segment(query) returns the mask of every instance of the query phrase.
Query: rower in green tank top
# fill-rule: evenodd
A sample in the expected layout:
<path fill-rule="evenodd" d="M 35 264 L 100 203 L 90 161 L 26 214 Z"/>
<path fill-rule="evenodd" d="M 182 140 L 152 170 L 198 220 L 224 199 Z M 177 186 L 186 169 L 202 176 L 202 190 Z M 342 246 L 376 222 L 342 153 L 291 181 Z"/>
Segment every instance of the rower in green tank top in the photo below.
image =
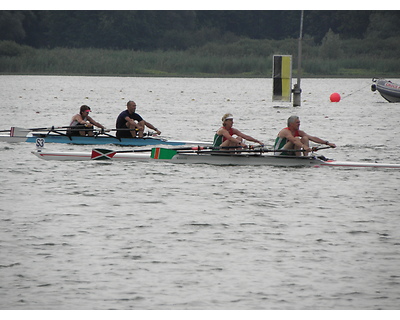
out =
<path fill-rule="evenodd" d="M 274 148 L 276 150 L 287 150 L 300 149 L 305 150 L 296 152 L 284 151 L 275 152 L 276 155 L 293 155 L 300 156 L 303 151 L 303 156 L 307 156 L 312 150 L 309 146 L 309 141 L 311 141 L 322 144 L 325 144 L 333 148 L 337 147 L 335 144 L 317 137 L 309 135 L 303 131 L 299 130 L 300 124 L 300 120 L 298 116 L 292 116 L 288 118 L 287 124 L 288 126 L 280 131 L 275 141 Z"/>
<path fill-rule="evenodd" d="M 233 118 L 232 114 L 228 113 L 222 117 L 222 127 L 219 128 L 214 136 L 213 147 L 241 147 L 245 148 L 249 147 L 243 142 L 243 138 L 244 139 L 255 142 L 263 146 L 264 144 L 258 140 L 252 137 L 241 132 L 237 129 L 233 127 Z"/>

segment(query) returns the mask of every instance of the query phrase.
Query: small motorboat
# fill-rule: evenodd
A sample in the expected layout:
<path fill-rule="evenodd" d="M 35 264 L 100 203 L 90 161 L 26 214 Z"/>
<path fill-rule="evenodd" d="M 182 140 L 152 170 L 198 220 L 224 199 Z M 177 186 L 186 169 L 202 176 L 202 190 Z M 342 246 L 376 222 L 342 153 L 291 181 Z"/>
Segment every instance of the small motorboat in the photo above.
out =
<path fill-rule="evenodd" d="M 371 85 L 371 89 L 374 93 L 377 89 L 381 96 L 389 102 L 393 103 L 398 102 L 400 102 L 400 85 L 384 79 L 379 79 L 373 78 L 372 81 L 375 82 Z"/>

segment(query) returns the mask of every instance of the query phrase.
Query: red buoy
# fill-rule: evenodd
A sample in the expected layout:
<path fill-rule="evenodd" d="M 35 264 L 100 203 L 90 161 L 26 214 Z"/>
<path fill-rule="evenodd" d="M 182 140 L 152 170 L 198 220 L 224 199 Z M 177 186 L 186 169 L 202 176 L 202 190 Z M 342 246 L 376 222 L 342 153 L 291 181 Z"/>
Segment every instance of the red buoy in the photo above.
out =
<path fill-rule="evenodd" d="M 341 98 L 339 93 L 332 93 L 330 96 L 330 101 L 333 102 L 339 102 Z"/>

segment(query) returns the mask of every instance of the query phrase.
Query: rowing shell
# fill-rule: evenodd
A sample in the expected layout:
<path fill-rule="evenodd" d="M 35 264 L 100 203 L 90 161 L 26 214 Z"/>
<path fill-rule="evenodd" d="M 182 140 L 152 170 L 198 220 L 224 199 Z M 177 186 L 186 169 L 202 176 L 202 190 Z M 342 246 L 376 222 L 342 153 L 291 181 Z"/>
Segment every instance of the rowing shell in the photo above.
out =
<path fill-rule="evenodd" d="M 144 152 L 121 153 L 110 150 L 108 152 L 97 152 L 95 148 L 92 152 L 49 152 L 38 150 L 31 152 L 36 156 L 44 160 L 75 161 L 105 160 L 120 161 L 139 161 L 156 162 L 163 161 L 172 163 L 187 164 L 233 165 L 258 165 L 289 167 L 332 167 L 363 168 L 395 168 L 400 169 L 400 164 L 373 163 L 361 162 L 348 162 L 332 160 L 324 160 L 315 156 L 309 156 L 305 157 L 258 154 L 230 154 L 194 153 L 177 153 L 168 159 L 154 157 L 154 153 Z M 156 150 L 161 148 L 153 148 Z"/>
<path fill-rule="evenodd" d="M 53 129 L 53 132 L 33 132 L 27 129 L 12 127 L 9 135 L 0 135 L 0 141 L 14 143 L 23 142 L 36 143 L 37 138 L 43 138 L 48 143 L 78 144 L 79 145 L 102 145 L 111 144 L 123 146 L 144 146 L 167 145 L 171 146 L 190 145 L 210 146 L 213 144 L 209 142 L 193 141 L 189 141 L 169 140 L 155 136 L 147 136 L 143 138 L 118 138 L 110 134 L 100 134 L 92 137 L 88 136 L 68 136 L 61 133 L 56 133 Z"/>

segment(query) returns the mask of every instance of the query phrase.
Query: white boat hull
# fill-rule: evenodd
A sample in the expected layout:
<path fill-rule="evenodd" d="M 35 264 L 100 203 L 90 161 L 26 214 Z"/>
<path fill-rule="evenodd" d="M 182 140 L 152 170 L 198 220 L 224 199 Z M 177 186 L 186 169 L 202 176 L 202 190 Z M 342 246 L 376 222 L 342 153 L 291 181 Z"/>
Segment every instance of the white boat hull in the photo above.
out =
<path fill-rule="evenodd" d="M 260 154 L 230 154 L 224 155 L 198 154 L 183 154 L 181 153 L 176 155 L 168 161 L 175 163 L 184 164 L 201 164 L 224 165 L 254 165 L 258 166 L 261 165 L 282 166 L 286 167 L 290 166 L 303 167 L 317 166 L 320 164 L 320 160 L 314 157 L 279 156 Z"/>
<path fill-rule="evenodd" d="M 331 167 L 360 168 L 395 168 L 400 169 L 400 164 L 375 163 L 359 162 L 350 162 L 331 160 L 324 161 L 316 157 L 274 156 L 275 155 L 257 154 L 213 155 L 205 153 L 186 153 L 179 153 L 170 159 L 153 159 L 149 152 L 118 153 L 112 155 L 111 161 L 138 161 L 159 162 L 161 161 L 180 164 L 199 164 L 222 165 L 244 165 L 292 167 Z M 37 157 L 44 160 L 73 161 L 93 161 L 94 159 L 91 152 L 49 152 L 39 150 L 31 152 Z"/>

